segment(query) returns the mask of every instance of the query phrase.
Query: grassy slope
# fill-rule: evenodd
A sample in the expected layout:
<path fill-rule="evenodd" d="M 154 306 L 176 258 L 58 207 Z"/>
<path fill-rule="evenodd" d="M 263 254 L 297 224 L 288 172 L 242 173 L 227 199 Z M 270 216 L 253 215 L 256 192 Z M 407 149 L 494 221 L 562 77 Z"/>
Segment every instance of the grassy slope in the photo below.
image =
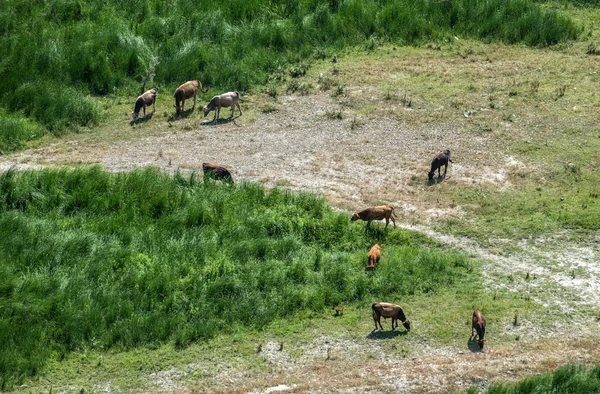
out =
<path fill-rule="evenodd" d="M 306 194 L 295 195 L 275 189 L 266 193 L 260 185 L 247 184 L 235 186 L 196 182 L 195 177 L 166 176 L 153 169 L 113 175 L 95 168 L 2 174 L 0 178 L 0 259 L 4 261 L 0 283 L 1 349 L 2 387 L 9 387 L 43 371 L 47 359 L 66 357 L 71 351 L 125 349 L 168 343 L 181 347 L 226 333 L 279 330 L 283 336 L 295 327 L 269 324 L 286 317 L 314 322 L 327 309 L 341 302 L 357 310 L 347 313 L 341 322 L 355 321 L 359 332 L 365 329 L 370 302 L 382 299 L 402 302 L 422 328 L 415 337 L 453 344 L 460 326 L 442 328 L 423 312 L 432 301 L 445 310 L 436 316 L 448 322 L 453 315 L 467 315 L 474 306 L 508 321 L 512 309 L 533 310 L 539 307 L 511 293 L 482 296 L 475 265 L 464 256 L 444 249 L 418 233 L 397 229 L 364 231 L 364 225 L 350 223 L 346 214 L 332 212 L 320 198 Z M 364 254 L 375 241 L 382 245 L 386 262 L 372 275 L 364 272 Z"/>
<path fill-rule="evenodd" d="M 436 61 L 449 58 L 465 66 L 470 63 L 481 64 L 490 53 L 495 55 L 505 73 L 494 72 L 491 85 L 476 86 L 486 80 L 452 74 L 448 75 L 448 80 L 457 85 L 440 87 L 437 91 L 435 83 L 431 93 L 417 91 L 419 86 L 426 86 L 431 77 L 426 74 L 411 76 L 410 89 L 405 84 L 391 87 L 399 96 L 406 91 L 413 98 L 414 116 L 409 121 L 422 123 L 424 114 L 455 99 L 453 116 L 460 119 L 462 111 L 489 105 L 489 101 L 497 101 L 490 117 L 463 125 L 464 130 L 476 133 L 498 133 L 498 138 L 507 138 L 507 148 L 524 162 L 540 163 L 549 167 L 546 174 L 555 174 L 543 188 L 558 197 L 564 189 L 582 198 L 595 192 L 587 189 L 598 183 L 594 170 L 595 163 L 589 153 L 595 150 L 594 114 L 598 106 L 592 83 L 596 77 L 590 69 L 596 70 L 597 57 L 585 55 L 588 42 L 542 54 L 523 48 L 490 47 L 469 43 L 456 47 L 441 47 L 441 51 L 425 51 L 425 56 L 431 56 Z M 114 376 L 115 370 L 125 370 L 129 373 L 122 383 L 123 387 L 138 388 L 145 383 L 131 378 L 139 368 L 147 371 L 162 369 L 186 360 L 175 360 L 182 355 L 166 345 L 157 351 L 141 350 L 121 354 L 103 353 L 106 362 L 97 362 L 102 354 L 95 351 L 79 353 L 67 357 L 68 363 L 51 364 L 53 376 L 62 377 L 64 384 L 87 385 L 87 379 L 78 378 L 75 369 L 82 368 L 86 376 L 97 376 L 99 382 Z M 456 186 L 455 197 L 457 202 L 472 204 L 475 220 L 470 223 L 450 223 L 454 232 L 478 235 L 493 228 L 513 211 L 515 203 L 525 203 L 537 192 L 538 178 L 528 173 L 511 175 L 518 191 L 499 192 L 491 188 L 475 187 L 463 192 Z M 319 315 L 323 321 L 311 335 L 331 329 L 346 330 L 348 323 L 360 322 L 356 331 L 366 330 L 371 324 L 364 310 L 354 313 L 350 312 L 344 319 L 334 319 Z M 227 353 L 234 354 L 239 350 L 252 362 L 253 346 L 263 335 L 249 332 L 237 337 L 243 344 L 232 348 L 217 340 L 199 348 L 191 360 L 208 349 L 225 348 Z M 441 343 L 454 343 L 465 327 L 457 326 L 445 331 L 432 324 L 430 333 Z M 454 293 L 439 296 L 436 303 L 446 307 L 450 313 L 466 314 L 473 305 L 454 306 Z M 305 327 L 273 324 L 265 332 L 292 338 Z M 499 127 L 505 123 L 518 124 L 518 130 L 528 132 L 528 142 L 518 140 Z M 510 320 L 512 308 L 522 306 L 522 300 L 509 298 L 506 304 L 498 305 L 496 313 L 504 310 L 504 319 Z M 511 74 L 510 70 L 515 62 L 521 68 L 545 61 L 544 67 L 530 72 L 525 76 Z M 523 228 L 520 220 L 506 225 L 499 235 L 512 234 L 507 229 L 517 227 L 517 236 L 527 234 L 532 228 Z M 555 231 L 565 225 L 571 227 L 570 221 L 559 218 L 550 222 L 550 230 Z M 581 202 L 567 199 L 570 209 L 588 216 Z M 566 88 L 566 95 L 559 97 L 561 85 L 576 87 L 579 94 L 571 96 Z M 402 55 L 413 55 L 413 60 L 423 56 L 421 50 L 403 49 Z M 407 300 L 407 310 L 418 310 L 420 300 Z M 545 219 L 534 219 L 534 229 L 547 228 Z M 576 163 L 578 172 L 563 166 L 566 160 Z M 382 82 L 380 89 L 382 100 L 390 87 Z M 541 118 L 544 125 L 542 138 L 536 132 Z M 574 228 L 594 228 L 594 220 L 588 225 L 575 224 Z M 98 372 L 98 365 L 109 365 L 103 373 Z M 585 185 L 585 190 L 570 187 L 579 183 Z M 565 156 L 557 159 L 553 155 L 556 151 Z M 47 382 L 39 381 L 40 387 L 47 387 Z M 421 109 L 416 105 L 421 99 L 424 103 Z M 158 361 L 147 361 L 149 357 L 156 357 Z M 578 150 L 564 148 L 578 145 Z M 512 104 L 523 97 L 519 105 Z M 551 197 L 552 204 L 557 204 L 556 199 Z M 539 80 L 537 92 L 533 88 Z M 521 121 L 529 115 L 534 118 Z M 597 207 L 593 202 L 587 206 Z M 126 111 L 130 105 L 123 105 Z M 504 205 L 502 200 L 511 202 Z M 563 130 L 573 130 L 565 134 Z M 546 146 L 545 137 L 550 143 Z M 574 178 L 579 174 L 580 181 Z"/>
<path fill-rule="evenodd" d="M 142 5 L 132 1 L 42 1 L 34 5 L 24 0 L 11 0 L 0 3 L 0 47 L 5 56 L 0 64 L 0 88 L 7 93 L 0 98 L 0 105 L 17 119 L 28 118 L 48 132 L 58 135 L 98 124 L 103 117 L 102 109 L 91 95 L 121 94 L 135 97 L 140 86 L 155 85 L 172 89 L 184 81 L 197 78 L 206 85 L 228 90 L 246 91 L 294 70 L 301 71 L 311 59 L 327 57 L 331 51 L 369 41 L 374 44 L 386 41 L 410 43 L 450 38 L 454 33 L 471 37 L 544 46 L 575 38 L 581 30 L 565 15 L 525 0 L 482 1 L 464 0 L 451 2 L 395 0 L 391 1 L 367 0 L 332 1 L 327 4 L 310 0 L 292 2 L 238 1 L 225 5 L 204 1 L 178 1 L 170 4 L 161 0 L 147 1 Z M 27 141 L 36 139 L 44 133 L 25 132 L 12 123 L 0 122 L 0 153 L 22 149 Z"/>

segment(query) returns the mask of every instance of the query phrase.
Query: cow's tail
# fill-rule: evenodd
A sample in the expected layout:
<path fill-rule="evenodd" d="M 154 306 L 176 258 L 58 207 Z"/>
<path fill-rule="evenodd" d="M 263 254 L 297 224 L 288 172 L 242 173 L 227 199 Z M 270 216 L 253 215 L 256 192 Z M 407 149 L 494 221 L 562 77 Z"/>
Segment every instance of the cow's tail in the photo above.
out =
<path fill-rule="evenodd" d="M 204 90 L 202 90 L 202 86 L 200 82 L 200 91 L 203 93 L 207 93 L 209 90 L 209 88 L 207 88 Z"/>
<path fill-rule="evenodd" d="M 395 215 L 394 211 L 394 207 L 390 206 L 391 210 L 391 216 L 397 219 L 399 218 Z"/>

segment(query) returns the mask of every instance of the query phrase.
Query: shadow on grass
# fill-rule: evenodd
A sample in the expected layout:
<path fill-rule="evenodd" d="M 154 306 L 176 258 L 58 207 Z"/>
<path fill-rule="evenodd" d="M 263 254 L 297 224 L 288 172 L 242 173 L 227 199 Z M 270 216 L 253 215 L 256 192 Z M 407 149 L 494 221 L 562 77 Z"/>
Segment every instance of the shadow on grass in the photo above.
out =
<path fill-rule="evenodd" d="M 427 186 L 431 186 L 435 184 L 440 183 L 446 179 L 450 178 L 449 177 L 439 176 L 428 180 Z"/>
<path fill-rule="evenodd" d="M 130 125 L 132 126 L 139 123 L 144 123 L 152 119 L 154 113 L 150 113 L 142 117 L 140 117 L 136 120 L 134 120 L 130 121 Z"/>
<path fill-rule="evenodd" d="M 194 107 L 191 108 L 187 110 L 185 110 L 178 114 L 176 113 L 173 114 L 168 117 L 168 121 L 172 121 L 171 122 L 186 118 L 192 114 L 194 110 Z"/>
<path fill-rule="evenodd" d="M 368 339 L 373 339 L 377 340 L 382 339 L 392 339 L 398 336 L 405 335 L 409 334 L 408 333 L 407 331 L 395 330 L 391 331 L 380 331 L 374 330 L 365 337 Z"/>
<path fill-rule="evenodd" d="M 468 349 L 472 352 L 483 352 L 483 351 L 480 347 L 477 341 L 473 340 L 473 338 L 469 338 L 469 339 L 467 342 Z"/>
<path fill-rule="evenodd" d="M 217 119 L 217 123 L 215 124 L 214 120 L 211 119 L 211 120 L 200 123 L 201 126 L 208 126 L 215 125 L 224 124 L 232 122 L 237 125 L 234 121 L 242 116 L 241 115 L 237 115 L 239 116 L 225 118 L 221 118 Z"/>

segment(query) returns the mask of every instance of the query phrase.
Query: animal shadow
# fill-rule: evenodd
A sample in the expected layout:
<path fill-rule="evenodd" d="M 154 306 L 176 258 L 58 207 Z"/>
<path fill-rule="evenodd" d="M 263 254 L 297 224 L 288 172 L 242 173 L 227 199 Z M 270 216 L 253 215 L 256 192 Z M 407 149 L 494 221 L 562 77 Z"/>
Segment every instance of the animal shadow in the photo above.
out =
<path fill-rule="evenodd" d="M 483 351 L 480 347 L 477 341 L 473 340 L 472 336 L 467 342 L 468 349 L 472 352 L 483 352 Z"/>
<path fill-rule="evenodd" d="M 428 180 L 428 186 L 431 186 L 435 184 L 440 183 L 444 180 L 445 180 L 445 177 L 443 176 L 439 176 Z"/>
<path fill-rule="evenodd" d="M 375 329 L 375 330 L 371 331 L 366 337 L 368 339 L 373 339 L 377 340 L 386 339 L 392 339 L 398 336 L 403 335 L 407 335 L 407 331 L 396 330 L 384 331 L 379 330 L 379 331 Z"/>
<path fill-rule="evenodd" d="M 173 114 L 169 117 L 169 121 L 175 121 L 180 119 L 184 119 L 191 115 L 193 113 L 194 109 L 193 106 L 191 109 L 185 110 L 178 114 L 176 113 Z"/>
<path fill-rule="evenodd" d="M 216 125 L 229 123 L 234 122 L 234 124 L 237 118 L 241 117 L 241 115 L 236 115 L 238 116 L 217 119 L 217 121 Z M 215 125 L 214 121 L 211 119 L 200 124 L 202 126 L 208 126 Z M 206 116 L 210 117 L 210 114 Z"/>
<path fill-rule="evenodd" d="M 148 121 L 153 118 L 153 113 L 149 113 L 143 117 L 140 117 L 136 120 L 134 120 L 130 121 L 130 125 L 132 126 L 138 123 L 144 123 Z"/>

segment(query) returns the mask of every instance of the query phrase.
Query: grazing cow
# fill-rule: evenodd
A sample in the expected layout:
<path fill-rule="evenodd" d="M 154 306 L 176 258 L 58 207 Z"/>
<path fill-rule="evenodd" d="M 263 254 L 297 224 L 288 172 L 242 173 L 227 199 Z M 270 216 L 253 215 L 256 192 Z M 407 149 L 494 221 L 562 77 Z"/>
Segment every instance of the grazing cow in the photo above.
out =
<path fill-rule="evenodd" d="M 386 224 L 385 228 L 387 228 L 390 218 L 395 226 L 395 222 L 394 218 L 395 216 L 393 210 L 394 208 L 390 206 L 378 206 L 366 208 L 358 212 L 354 212 L 350 220 L 352 221 L 361 220 L 367 221 L 367 228 L 372 220 L 379 220 L 386 219 Z"/>
<path fill-rule="evenodd" d="M 482 313 L 478 310 L 474 310 L 472 320 L 472 329 L 471 338 L 475 338 L 475 331 L 478 339 L 478 343 L 481 350 L 484 346 L 484 338 L 486 326 L 486 320 Z"/>
<path fill-rule="evenodd" d="M 217 180 L 221 180 L 230 183 L 234 183 L 230 172 L 225 168 L 221 166 L 211 163 L 203 163 L 202 167 L 205 179 L 208 177 Z"/>
<path fill-rule="evenodd" d="M 186 99 L 194 98 L 194 104 L 192 110 L 195 108 L 197 97 L 198 89 L 203 93 L 207 93 L 210 89 L 202 90 L 202 84 L 197 80 L 192 80 L 185 83 L 178 87 L 174 93 L 176 113 L 179 114 L 184 111 L 184 104 Z"/>
<path fill-rule="evenodd" d="M 398 320 L 400 320 L 407 331 L 410 331 L 410 321 L 406 318 L 404 313 L 401 307 L 397 305 L 388 303 L 379 302 L 372 304 L 373 316 L 375 323 L 375 329 L 377 329 L 377 324 L 383 330 L 380 321 L 380 317 L 384 317 L 386 319 L 392 317 L 392 331 L 396 327 L 398 327 Z"/>
<path fill-rule="evenodd" d="M 206 117 L 210 111 L 215 110 L 215 115 L 213 120 L 216 125 L 219 116 L 221 107 L 231 107 L 232 112 L 230 118 L 233 118 L 234 110 L 236 106 L 242 116 L 242 111 L 239 104 L 239 98 L 240 94 L 237 92 L 228 92 L 217 96 L 214 96 L 209 103 L 209 104 L 204 107 L 204 116 Z"/>
<path fill-rule="evenodd" d="M 155 103 L 157 92 L 157 88 L 152 89 L 147 91 L 138 97 L 135 103 L 134 111 L 132 112 L 133 120 L 134 122 L 138 120 L 139 116 L 140 109 L 143 109 L 144 117 L 146 116 L 146 107 L 152 104 L 153 108 L 152 113 L 156 112 L 155 111 Z"/>
<path fill-rule="evenodd" d="M 441 175 L 441 166 L 445 166 L 444 175 L 445 179 L 447 170 L 448 165 L 448 161 L 452 163 L 450 156 L 450 150 L 447 149 L 442 152 L 438 153 L 433 159 L 431 165 L 431 169 L 428 175 L 429 180 L 433 180 L 435 170 L 438 169 L 438 177 L 442 176 Z"/>
<path fill-rule="evenodd" d="M 380 252 L 380 248 L 378 244 L 375 244 L 370 250 L 368 254 L 368 265 L 364 268 L 367 270 L 374 270 L 379 262 L 381 256 Z"/>

